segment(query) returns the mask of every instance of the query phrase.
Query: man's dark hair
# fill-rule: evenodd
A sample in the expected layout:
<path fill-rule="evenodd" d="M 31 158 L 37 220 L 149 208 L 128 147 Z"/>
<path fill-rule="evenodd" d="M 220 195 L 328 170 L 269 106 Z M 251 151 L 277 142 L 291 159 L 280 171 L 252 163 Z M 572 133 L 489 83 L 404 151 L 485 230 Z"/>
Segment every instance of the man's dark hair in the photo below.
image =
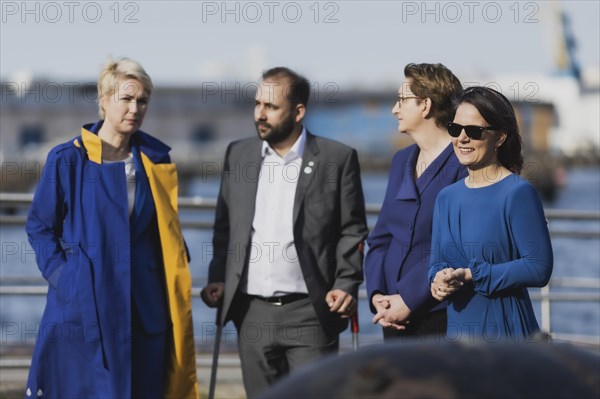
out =
<path fill-rule="evenodd" d="M 285 67 L 275 67 L 265 71 L 262 76 L 262 80 L 286 80 L 286 86 L 284 92 L 286 98 L 292 105 L 303 104 L 306 108 L 310 95 L 310 83 L 305 77 Z"/>

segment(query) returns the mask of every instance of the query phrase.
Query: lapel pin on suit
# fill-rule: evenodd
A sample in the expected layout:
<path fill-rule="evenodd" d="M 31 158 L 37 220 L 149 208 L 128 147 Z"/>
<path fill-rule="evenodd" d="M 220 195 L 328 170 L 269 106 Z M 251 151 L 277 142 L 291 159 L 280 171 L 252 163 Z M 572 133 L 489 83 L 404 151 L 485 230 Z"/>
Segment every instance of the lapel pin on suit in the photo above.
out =
<path fill-rule="evenodd" d="M 304 168 L 304 173 L 307 174 L 311 174 L 313 169 L 312 170 L 312 166 L 314 166 L 314 161 L 309 161 L 308 164 L 308 166 Z"/>

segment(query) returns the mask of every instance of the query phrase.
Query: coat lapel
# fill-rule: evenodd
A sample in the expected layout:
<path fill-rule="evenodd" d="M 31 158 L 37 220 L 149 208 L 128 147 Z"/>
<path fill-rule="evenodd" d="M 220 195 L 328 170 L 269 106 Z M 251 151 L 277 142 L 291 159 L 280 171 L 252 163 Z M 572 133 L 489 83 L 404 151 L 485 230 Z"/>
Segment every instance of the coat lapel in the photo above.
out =
<path fill-rule="evenodd" d="M 262 146 L 262 140 L 253 141 L 248 151 L 244 153 L 240 159 L 232 162 L 240 162 L 237 164 L 229 164 L 230 172 L 229 178 L 240 179 L 241 184 L 237 185 L 235 189 L 239 189 L 239 194 L 235 197 L 243 199 L 243 205 L 248 211 L 243 213 L 248 219 L 239 225 L 249 225 L 251 230 L 254 216 L 257 190 L 260 171 L 262 164 L 262 156 L 261 152 Z"/>
<path fill-rule="evenodd" d="M 453 152 L 453 148 L 450 143 L 444 150 L 427 168 L 415 182 L 414 173 L 419 152 L 419 148 L 415 146 L 409 157 L 407 162 L 404 166 L 402 177 L 403 181 L 399 188 L 396 198 L 398 200 L 417 200 L 427 187 L 434 180 L 450 157 Z"/>
<path fill-rule="evenodd" d="M 102 143 L 100 138 L 96 134 L 89 130 L 84 127 L 81 131 L 82 135 L 81 135 L 84 147 L 87 152 L 88 158 L 91 161 L 97 164 L 102 164 Z"/>
<path fill-rule="evenodd" d="M 319 169 L 319 159 L 318 157 L 319 149 L 314 137 L 311 133 L 307 131 L 306 141 L 302 159 L 302 163 L 296 189 L 294 202 L 293 215 L 293 221 L 296 222 L 298 216 L 308 188 L 313 180 L 315 175 L 318 173 L 323 173 L 323 171 Z"/>
<path fill-rule="evenodd" d="M 402 181 L 402 184 L 400 184 L 398 192 L 396 196 L 396 200 L 417 200 L 419 197 L 416 186 L 414 176 L 415 167 L 417 158 L 419 153 L 419 148 L 415 145 L 413 149 L 408 158 L 407 162 L 403 165 L 403 169 L 401 177 Z"/>
<path fill-rule="evenodd" d="M 423 193 L 427 187 L 436 177 L 440 172 L 445 164 L 448 160 L 452 154 L 454 150 L 452 144 L 449 144 L 428 167 L 422 174 L 416 182 L 416 186 L 419 193 Z"/>
<path fill-rule="evenodd" d="M 198 398 L 198 388 L 196 380 L 195 355 L 191 314 L 191 278 L 188 267 L 186 251 L 178 218 L 178 185 L 176 168 L 174 164 L 154 164 L 151 159 L 142 152 L 141 157 L 143 166 L 146 173 L 156 208 L 157 222 L 160 237 L 163 260 L 172 327 L 173 346 L 169 358 L 169 370 L 164 397 L 189 398 Z"/>

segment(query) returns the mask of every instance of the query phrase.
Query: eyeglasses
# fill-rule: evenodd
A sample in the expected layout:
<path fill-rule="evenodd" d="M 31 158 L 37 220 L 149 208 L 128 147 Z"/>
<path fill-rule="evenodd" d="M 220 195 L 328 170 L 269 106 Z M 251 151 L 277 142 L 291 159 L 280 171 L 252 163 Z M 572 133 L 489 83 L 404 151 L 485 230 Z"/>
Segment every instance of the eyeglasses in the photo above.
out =
<path fill-rule="evenodd" d="M 453 137 L 459 137 L 462 131 L 464 130 L 467 136 L 472 139 L 477 140 L 481 140 L 482 135 L 484 131 L 489 130 L 498 130 L 491 126 L 485 127 L 470 125 L 465 126 L 452 122 L 446 124 L 449 135 Z"/>
<path fill-rule="evenodd" d="M 414 96 L 405 96 L 407 97 L 398 96 L 398 100 L 397 101 L 399 105 L 406 103 L 407 100 L 410 99 L 421 99 L 420 97 Z"/>

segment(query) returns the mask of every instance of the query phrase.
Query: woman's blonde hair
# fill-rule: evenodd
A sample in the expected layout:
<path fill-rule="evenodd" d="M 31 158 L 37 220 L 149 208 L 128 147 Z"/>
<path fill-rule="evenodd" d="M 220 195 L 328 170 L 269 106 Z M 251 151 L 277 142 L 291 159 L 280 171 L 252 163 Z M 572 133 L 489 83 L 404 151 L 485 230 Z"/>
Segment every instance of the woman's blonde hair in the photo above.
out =
<path fill-rule="evenodd" d="M 153 85 L 150 77 L 139 63 L 128 58 L 123 58 L 115 61 L 111 58 L 102 69 L 99 75 L 97 88 L 98 90 L 99 114 L 101 119 L 105 119 L 105 113 L 100 100 L 105 96 L 109 96 L 115 93 L 117 89 L 117 80 L 125 78 L 134 79 L 142 83 L 146 93 L 150 95 L 153 89 Z"/>

